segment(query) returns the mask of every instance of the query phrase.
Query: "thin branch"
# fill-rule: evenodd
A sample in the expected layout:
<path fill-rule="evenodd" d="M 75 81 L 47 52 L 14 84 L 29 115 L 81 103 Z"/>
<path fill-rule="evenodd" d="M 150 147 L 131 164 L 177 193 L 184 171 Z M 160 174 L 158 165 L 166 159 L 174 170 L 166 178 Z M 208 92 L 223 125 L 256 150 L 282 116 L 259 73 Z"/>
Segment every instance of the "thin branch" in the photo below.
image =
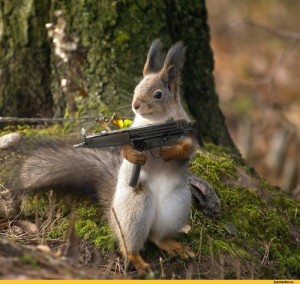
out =
<path fill-rule="evenodd" d="M 55 207 L 54 209 L 55 198 L 53 194 L 53 190 L 50 190 L 48 197 L 49 205 L 49 214 L 46 222 L 43 224 L 42 229 L 46 231 L 51 225 L 53 223 L 54 211 Z"/>
<path fill-rule="evenodd" d="M 120 231 L 122 240 L 123 240 L 126 257 L 125 255 L 125 272 L 124 274 L 126 278 L 127 273 L 128 257 L 128 252 L 126 243 L 125 239 L 120 223 L 118 219 L 115 211 L 113 207 L 112 206 L 112 211 L 114 215 L 116 222 Z"/>
<path fill-rule="evenodd" d="M 286 38 L 297 41 L 300 40 L 300 33 L 298 32 L 293 32 L 288 30 L 273 28 L 257 22 L 251 20 L 245 19 L 239 19 L 241 20 L 236 20 L 230 23 L 230 25 L 246 25 L 263 30 L 269 33 L 273 34 L 277 36 Z"/>
<path fill-rule="evenodd" d="M 273 237 L 268 244 L 264 243 L 265 248 L 265 252 L 263 258 L 261 262 L 262 265 L 266 265 L 269 259 L 269 254 L 271 245 L 274 239 Z"/>
<path fill-rule="evenodd" d="M 161 272 L 160 275 L 160 279 L 166 279 L 166 275 L 164 269 L 162 258 L 161 256 L 159 259 Z"/>
<path fill-rule="evenodd" d="M 42 123 L 40 122 L 49 123 L 54 123 L 68 121 L 79 121 L 94 120 L 100 117 L 87 117 L 69 118 L 27 118 L 9 117 L 0 117 L 0 123 L 4 122 L 5 123 L 11 122 L 26 123 Z"/>
<path fill-rule="evenodd" d="M 283 49 L 279 56 L 276 59 L 273 65 L 269 74 L 261 79 L 248 80 L 245 82 L 249 84 L 262 85 L 266 85 L 271 83 L 273 82 L 275 77 L 282 65 L 284 64 L 293 48 L 297 42 L 296 40 L 291 40 L 287 47 Z"/>
<path fill-rule="evenodd" d="M 275 88 L 274 84 L 275 78 L 279 70 L 287 59 L 291 51 L 295 45 L 297 41 L 295 40 L 291 40 L 291 41 L 289 44 L 281 53 L 277 58 L 274 64 L 268 77 L 269 77 L 269 92 L 271 96 L 273 93 L 273 98 L 274 96 L 274 92 Z M 268 79 L 267 77 L 266 79 Z"/>
<path fill-rule="evenodd" d="M 21 123 L 46 123 L 44 124 L 51 123 L 56 123 L 68 121 L 83 121 L 94 120 L 94 121 L 103 119 L 101 118 L 103 117 L 95 116 L 86 116 L 88 117 L 69 118 L 28 118 L 8 117 L 0 117 L 0 123 L 14 123 L 12 122 Z M 122 117 L 122 119 L 128 119 L 132 120 L 134 118 L 130 117 Z"/>
<path fill-rule="evenodd" d="M 270 78 L 274 78 L 280 68 L 284 63 L 286 60 L 292 49 L 295 45 L 297 41 L 293 39 L 289 44 L 281 53 L 276 60 L 272 68 L 271 72 L 269 76 Z"/>
<path fill-rule="evenodd" d="M 8 190 L 8 188 L 7 188 L 2 184 L 0 184 L 0 187 L 5 190 Z"/>
<path fill-rule="evenodd" d="M 280 54 L 276 59 L 271 69 L 269 74 L 263 78 L 255 80 L 248 80 L 244 83 L 259 85 L 268 85 L 269 93 L 274 96 L 274 91 L 275 87 L 274 84 L 275 78 L 279 70 L 283 65 L 287 59 L 292 50 L 296 44 L 300 39 L 300 33 L 288 31 L 289 30 L 279 29 L 274 28 L 246 19 L 238 20 L 234 21 L 229 25 L 241 25 L 241 24 L 250 26 L 264 31 L 273 34 L 277 36 L 286 38 L 290 40 L 288 45 Z"/>

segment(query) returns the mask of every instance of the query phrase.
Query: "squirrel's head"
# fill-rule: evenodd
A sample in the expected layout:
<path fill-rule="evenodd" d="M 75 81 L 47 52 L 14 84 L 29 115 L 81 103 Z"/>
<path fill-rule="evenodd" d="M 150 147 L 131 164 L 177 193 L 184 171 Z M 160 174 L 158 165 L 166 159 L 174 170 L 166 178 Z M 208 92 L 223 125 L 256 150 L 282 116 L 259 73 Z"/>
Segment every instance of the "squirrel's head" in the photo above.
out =
<path fill-rule="evenodd" d="M 144 78 L 137 86 L 135 89 L 132 104 L 132 108 L 135 113 L 136 114 L 150 120 L 164 120 L 172 117 L 172 113 L 177 110 L 176 107 L 180 105 L 180 96 L 179 91 L 180 77 L 180 73 L 184 63 L 186 49 L 181 42 L 174 44 L 169 50 L 163 63 L 161 59 L 161 53 L 160 55 L 161 47 L 160 40 L 156 39 L 152 43 L 149 50 L 143 72 Z"/>

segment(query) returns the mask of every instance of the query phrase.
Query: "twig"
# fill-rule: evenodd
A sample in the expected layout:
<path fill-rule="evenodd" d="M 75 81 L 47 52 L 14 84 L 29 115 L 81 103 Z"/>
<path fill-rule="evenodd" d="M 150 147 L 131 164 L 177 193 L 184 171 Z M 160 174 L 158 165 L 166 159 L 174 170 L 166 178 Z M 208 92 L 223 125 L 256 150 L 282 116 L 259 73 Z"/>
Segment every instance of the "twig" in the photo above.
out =
<path fill-rule="evenodd" d="M 166 278 L 166 275 L 164 269 L 162 257 L 159 258 L 159 259 L 161 271 L 161 278 L 164 279 Z"/>
<path fill-rule="evenodd" d="M 213 268 L 214 264 L 214 256 L 213 252 L 212 245 L 211 237 L 209 236 L 208 238 L 210 250 L 211 265 L 210 268 L 205 272 L 200 273 L 203 275 L 206 275 L 210 273 Z"/>
<path fill-rule="evenodd" d="M 203 224 L 200 230 L 200 235 L 199 246 L 198 250 L 196 254 L 196 258 L 198 258 L 198 263 L 200 263 L 201 259 L 201 254 L 203 239 L 203 230 L 204 226 Z"/>
<path fill-rule="evenodd" d="M 269 257 L 270 248 L 272 243 L 274 239 L 273 237 L 268 244 L 266 244 L 264 243 L 265 248 L 265 252 L 262 260 L 261 263 L 263 265 L 267 264 Z"/>
<path fill-rule="evenodd" d="M 50 226 L 52 224 L 54 213 L 54 205 L 55 201 L 54 199 L 53 190 L 50 190 L 48 198 L 49 204 L 49 213 L 47 221 L 43 224 L 42 228 L 45 230 L 47 230 Z"/>
<path fill-rule="evenodd" d="M 284 63 L 286 60 L 292 49 L 296 43 L 298 41 L 294 40 L 291 40 L 289 44 L 281 53 L 278 57 L 273 66 L 271 72 L 269 76 L 270 78 L 274 78 L 277 73 L 279 69 Z"/>
<path fill-rule="evenodd" d="M 54 123 L 68 121 L 77 121 L 94 120 L 100 117 L 87 117 L 69 118 L 26 118 L 8 117 L 0 117 L 0 123 L 3 122 L 3 123 L 12 122 L 32 123 L 42 123 L 40 122 L 49 123 Z"/>
<path fill-rule="evenodd" d="M 201 279 L 200 266 L 199 268 L 200 264 L 200 260 L 198 263 L 195 258 L 192 258 L 193 261 L 197 269 L 197 273 L 199 281 Z"/>
<path fill-rule="evenodd" d="M 277 73 L 287 59 L 291 51 L 300 39 L 300 33 L 296 32 L 292 32 L 287 30 L 274 28 L 265 25 L 246 19 L 240 19 L 242 20 L 237 20 L 230 23 L 231 26 L 236 25 L 247 25 L 259 29 L 277 36 L 289 39 L 290 41 L 287 47 L 283 49 L 281 53 L 277 58 L 274 63 L 269 74 L 265 77 L 261 79 L 248 81 L 245 83 L 249 83 L 257 85 L 267 85 L 270 95 L 274 96 L 274 81 Z"/>
<path fill-rule="evenodd" d="M 236 268 L 235 266 L 236 270 L 236 279 L 241 279 L 241 263 L 239 258 L 237 258 L 235 262 L 236 262 Z"/>
<path fill-rule="evenodd" d="M 8 188 L 7 188 L 2 184 L 0 184 L 0 187 L 4 189 L 4 190 L 8 190 Z"/>
<path fill-rule="evenodd" d="M 292 49 L 296 43 L 296 41 L 294 40 L 292 40 L 285 49 L 283 49 L 279 56 L 276 59 L 271 69 L 270 74 L 264 77 L 264 78 L 252 80 L 249 82 L 252 84 L 258 85 L 262 85 L 273 84 L 274 82 L 275 77 L 278 72 L 278 71 L 282 65 L 283 65 L 286 60 Z M 249 83 L 248 79 L 246 83 Z"/>
<path fill-rule="evenodd" d="M 275 35 L 297 41 L 300 40 L 300 33 L 296 32 L 294 32 L 282 29 L 272 28 L 270 27 L 251 20 L 245 19 L 238 19 L 240 20 L 236 20 L 230 23 L 230 25 L 245 25 L 252 26 L 252 27 L 260 29 Z"/>
<path fill-rule="evenodd" d="M 222 253 L 219 254 L 220 270 L 220 279 L 224 279 L 225 274 L 224 269 L 224 262 L 225 264 L 224 254 Z"/>
<path fill-rule="evenodd" d="M 95 122 L 100 121 L 105 118 L 97 116 L 87 116 L 87 117 L 67 118 L 28 118 L 8 117 L 0 117 L 0 124 L 3 123 L 25 123 L 34 124 L 43 123 L 47 126 L 47 123 L 62 123 L 66 121 L 70 122 L 81 121 L 93 121 L 91 120 L 97 121 Z M 128 119 L 132 121 L 133 117 L 122 117 L 122 119 Z"/>
<path fill-rule="evenodd" d="M 36 236 L 38 240 L 38 243 L 42 245 L 43 245 L 43 241 L 40 236 L 40 231 L 39 218 L 38 201 L 37 202 L 38 196 L 36 196 L 38 195 L 34 196 L 35 213 L 35 223 L 37 230 Z"/>
<path fill-rule="evenodd" d="M 120 224 L 115 211 L 113 207 L 112 206 L 112 211 L 114 215 L 116 221 L 121 234 L 122 240 L 124 245 L 125 253 L 125 268 L 124 275 L 126 278 L 127 273 L 128 257 L 128 252 L 126 243 L 124 235 Z"/>

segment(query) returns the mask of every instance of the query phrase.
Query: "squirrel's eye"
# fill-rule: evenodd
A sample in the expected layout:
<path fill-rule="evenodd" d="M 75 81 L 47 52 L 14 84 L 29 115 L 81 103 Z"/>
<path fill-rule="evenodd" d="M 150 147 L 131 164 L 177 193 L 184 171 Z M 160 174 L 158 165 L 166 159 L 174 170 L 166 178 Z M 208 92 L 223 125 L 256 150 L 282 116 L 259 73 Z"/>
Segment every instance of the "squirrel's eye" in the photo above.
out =
<path fill-rule="evenodd" d="M 156 91 L 154 94 L 154 98 L 159 99 L 163 98 L 162 97 L 162 92 L 160 91 Z"/>

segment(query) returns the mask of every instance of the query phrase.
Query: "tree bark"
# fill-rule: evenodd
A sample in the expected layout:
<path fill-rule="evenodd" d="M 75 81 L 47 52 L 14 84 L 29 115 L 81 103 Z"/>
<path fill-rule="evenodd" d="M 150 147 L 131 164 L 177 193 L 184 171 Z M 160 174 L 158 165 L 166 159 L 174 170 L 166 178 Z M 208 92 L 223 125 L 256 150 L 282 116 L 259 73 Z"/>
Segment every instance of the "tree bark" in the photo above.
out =
<path fill-rule="evenodd" d="M 52 116 L 52 110 L 51 80 L 50 79 L 51 71 L 49 67 L 50 60 L 50 47 L 46 39 L 47 34 L 45 28 L 45 24 L 49 16 L 50 0 L 41 1 L 27 0 L 5 0 L 0 2 L 0 102 L 0 116 L 21 116 L 25 117 L 32 116 Z"/>
<path fill-rule="evenodd" d="M 207 13 L 204 0 L 176 1 L 171 0 L 163 1 L 102 1 L 48 0 L 42 6 L 38 6 L 39 0 L 22 0 L 23 5 L 15 7 L 7 0 L 1 4 L 2 22 L 10 31 L 13 27 L 12 20 L 22 16 L 22 21 L 17 22 L 18 27 L 24 26 L 23 30 L 18 31 L 24 37 L 3 34 L 1 43 L 3 47 L 6 43 L 5 37 L 10 39 L 9 44 L 4 52 L 0 53 L 0 58 L 4 59 L 7 67 L 3 71 L 2 86 L 0 90 L 0 112 L 4 115 L 34 116 L 36 112 L 48 114 L 53 99 L 54 103 L 53 112 L 56 117 L 64 115 L 65 101 L 65 95 L 59 88 L 60 75 L 55 68 L 50 68 L 51 57 L 53 67 L 55 58 L 50 56 L 49 41 L 45 37 L 46 32 L 44 26 L 48 19 L 54 20 L 53 14 L 55 10 L 62 10 L 68 24 L 69 32 L 77 35 L 81 44 L 88 48 L 86 63 L 83 65 L 84 82 L 89 94 L 89 99 L 77 99 L 79 114 L 93 116 L 102 112 L 115 111 L 125 116 L 130 115 L 130 105 L 134 88 L 141 79 L 143 66 L 149 46 L 153 39 L 160 37 L 165 45 L 166 51 L 175 41 L 182 40 L 187 47 L 187 57 L 184 71 L 182 91 L 188 110 L 194 118 L 200 122 L 201 131 L 206 140 L 216 144 L 235 148 L 226 127 L 223 116 L 218 105 L 218 97 L 215 91 L 213 72 L 213 55 L 210 46 L 209 28 L 207 22 Z M 21 108 L 22 102 L 26 107 Z M 44 105 L 48 111 L 44 110 Z"/>
<path fill-rule="evenodd" d="M 212 50 L 210 46 L 210 33 L 208 23 L 208 19 L 205 1 L 188 1 L 188 4 L 182 1 L 175 1 L 169 0 L 166 6 L 167 24 L 172 41 L 182 40 L 188 47 L 183 79 L 183 95 L 187 104 L 189 111 L 200 123 L 200 130 L 206 138 L 215 144 L 235 148 L 234 144 L 229 134 L 224 121 L 224 117 L 219 108 L 219 101 L 215 89 L 215 83 L 213 75 L 214 63 Z"/>

